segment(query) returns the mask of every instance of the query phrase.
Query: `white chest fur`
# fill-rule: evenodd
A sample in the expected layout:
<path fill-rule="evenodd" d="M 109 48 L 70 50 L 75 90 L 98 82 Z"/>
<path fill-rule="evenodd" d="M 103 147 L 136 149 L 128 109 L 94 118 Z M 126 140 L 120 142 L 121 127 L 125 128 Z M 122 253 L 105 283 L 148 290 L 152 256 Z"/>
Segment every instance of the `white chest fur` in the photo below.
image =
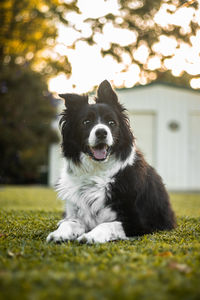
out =
<path fill-rule="evenodd" d="M 119 170 L 124 168 L 128 164 L 133 163 L 134 156 L 133 152 L 127 161 L 123 162 L 116 160 L 116 158 L 111 156 L 108 161 L 100 163 L 92 160 L 86 155 L 82 153 L 81 156 L 81 164 L 78 166 L 71 161 L 66 161 L 66 166 L 63 168 L 57 189 L 59 197 L 66 202 L 66 218 L 77 219 L 85 226 L 88 231 L 100 224 L 106 222 L 111 222 L 116 220 L 116 213 L 110 209 L 106 204 L 106 199 L 110 197 L 110 190 L 111 184 L 114 184 L 114 176 Z"/>

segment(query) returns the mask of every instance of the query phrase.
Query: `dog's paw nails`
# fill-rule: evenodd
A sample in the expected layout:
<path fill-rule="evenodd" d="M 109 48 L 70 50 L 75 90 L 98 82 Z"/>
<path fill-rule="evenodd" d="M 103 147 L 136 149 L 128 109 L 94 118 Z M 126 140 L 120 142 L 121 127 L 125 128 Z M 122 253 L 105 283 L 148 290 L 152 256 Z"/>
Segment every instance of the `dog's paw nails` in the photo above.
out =
<path fill-rule="evenodd" d="M 87 243 L 87 239 L 86 234 L 84 234 L 80 236 L 77 240 L 79 243 Z"/>
<path fill-rule="evenodd" d="M 53 239 L 52 233 L 51 233 L 47 236 L 46 241 L 47 243 L 51 242 Z"/>
<path fill-rule="evenodd" d="M 84 234 L 82 235 L 76 240 L 80 243 L 84 243 L 91 244 L 95 242 L 93 238 L 89 236 L 91 235 L 88 234 Z"/>
<path fill-rule="evenodd" d="M 53 232 L 49 234 L 46 239 L 47 243 L 53 242 L 57 243 L 61 243 L 62 242 L 62 238 L 58 236 L 56 236 Z"/>
<path fill-rule="evenodd" d="M 46 240 L 49 244 L 49 242 L 60 243 L 68 241 L 69 239 L 68 237 L 62 234 L 60 234 L 60 232 L 56 230 L 57 231 L 52 232 L 47 236 Z"/>

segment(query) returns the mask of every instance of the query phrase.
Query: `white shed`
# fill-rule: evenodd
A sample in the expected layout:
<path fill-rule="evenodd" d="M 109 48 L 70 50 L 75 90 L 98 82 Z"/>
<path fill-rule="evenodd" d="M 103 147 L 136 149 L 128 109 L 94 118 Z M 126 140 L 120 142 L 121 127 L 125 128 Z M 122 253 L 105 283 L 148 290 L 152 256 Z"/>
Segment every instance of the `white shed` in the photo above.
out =
<path fill-rule="evenodd" d="M 137 144 L 144 154 L 148 162 L 155 167 L 162 177 L 164 182 L 169 190 L 178 191 L 200 191 L 200 92 L 187 88 L 183 88 L 161 83 L 154 83 L 144 86 L 139 86 L 128 89 L 117 90 L 117 92 L 120 102 L 124 104 L 128 111 L 132 128 L 137 140 Z M 59 175 L 59 169 L 62 164 L 60 149 L 60 145 L 52 145 L 50 149 L 49 172 L 49 184 L 54 186 Z"/>

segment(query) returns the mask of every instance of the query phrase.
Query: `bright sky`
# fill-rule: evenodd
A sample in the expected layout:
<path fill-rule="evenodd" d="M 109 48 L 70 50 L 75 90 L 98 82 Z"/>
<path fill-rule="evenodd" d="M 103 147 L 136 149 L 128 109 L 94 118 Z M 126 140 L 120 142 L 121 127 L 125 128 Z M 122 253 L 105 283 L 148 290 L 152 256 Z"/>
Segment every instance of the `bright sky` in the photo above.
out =
<path fill-rule="evenodd" d="M 132 87 L 138 82 L 141 84 L 147 84 L 147 79 L 143 76 L 139 76 L 140 72 L 140 68 L 136 64 L 132 64 L 129 56 L 124 54 L 123 57 L 123 63 L 118 63 L 109 55 L 103 58 L 100 52 L 101 46 L 104 49 L 109 49 L 110 42 L 120 43 L 123 46 L 131 44 L 136 40 L 136 35 L 128 30 L 118 29 L 114 28 L 109 22 L 104 27 L 104 34 L 95 34 L 95 40 L 99 44 L 91 47 L 82 41 L 77 42 L 75 49 L 71 49 L 70 45 L 81 35 L 74 30 L 59 24 L 59 35 L 57 41 L 56 52 L 62 55 L 67 55 L 72 67 L 72 73 L 70 78 L 66 78 L 65 74 L 61 74 L 49 81 L 49 87 L 52 92 L 59 93 L 72 92 L 83 93 L 92 90 L 94 86 L 98 84 L 105 79 L 111 80 L 116 87 Z M 165 59 L 165 64 L 166 68 L 170 69 L 174 76 L 180 76 L 184 70 L 191 75 L 198 75 L 200 72 L 200 29 L 195 36 L 191 36 L 191 42 L 192 46 L 183 43 L 176 50 L 177 42 L 174 38 L 161 35 L 158 43 L 154 44 L 154 50 L 158 53 L 154 57 L 148 58 L 148 49 L 143 43 L 134 54 L 134 58 L 147 65 L 152 72 L 149 75 L 151 79 L 156 79 L 153 71 L 161 65 L 160 59 L 161 55 L 168 55 L 175 54 L 171 59 Z M 75 23 L 77 29 L 82 29 L 84 38 L 90 36 L 91 30 L 88 24 L 83 24 L 83 21 L 89 17 L 102 17 L 102 22 L 104 22 L 103 16 L 108 13 L 112 13 L 119 15 L 118 6 L 117 0 L 98 0 L 94 1 L 90 0 L 78 0 L 78 5 L 82 14 L 69 13 L 67 17 L 69 21 Z M 169 5 L 165 3 L 155 17 L 155 21 L 159 24 L 166 27 L 170 24 L 174 24 L 182 26 L 182 31 L 186 33 L 190 32 L 189 24 L 194 12 L 192 7 L 187 8 L 183 7 L 175 12 L 175 7 L 171 6 L 175 13 L 170 15 L 167 11 Z M 192 88 L 200 88 L 200 75 L 199 78 L 190 80 Z M 200 8 L 195 16 L 200 26 Z M 127 67 L 127 72 L 122 72 L 125 66 Z M 121 18 L 120 15 L 118 19 L 120 25 Z"/>

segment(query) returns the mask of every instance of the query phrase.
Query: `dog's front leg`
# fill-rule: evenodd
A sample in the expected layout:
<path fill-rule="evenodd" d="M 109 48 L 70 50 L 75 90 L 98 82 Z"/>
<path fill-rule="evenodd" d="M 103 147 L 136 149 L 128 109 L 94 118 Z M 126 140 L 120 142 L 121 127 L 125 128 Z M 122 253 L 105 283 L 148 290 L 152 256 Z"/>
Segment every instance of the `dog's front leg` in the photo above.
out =
<path fill-rule="evenodd" d="M 70 240 L 75 240 L 85 232 L 85 228 L 83 224 L 78 220 L 74 219 L 64 219 L 58 223 L 58 227 L 57 230 L 54 231 L 49 234 L 47 238 L 47 242 L 53 241 L 56 242 L 62 242 Z"/>
<path fill-rule="evenodd" d="M 127 240 L 128 238 L 125 234 L 124 230 L 123 229 L 122 223 L 118 221 L 113 221 L 115 222 L 100 223 L 102 224 L 97 225 L 94 229 L 87 233 L 82 234 L 77 240 L 80 242 L 91 243 L 104 243 L 109 241 L 118 240 Z"/>

